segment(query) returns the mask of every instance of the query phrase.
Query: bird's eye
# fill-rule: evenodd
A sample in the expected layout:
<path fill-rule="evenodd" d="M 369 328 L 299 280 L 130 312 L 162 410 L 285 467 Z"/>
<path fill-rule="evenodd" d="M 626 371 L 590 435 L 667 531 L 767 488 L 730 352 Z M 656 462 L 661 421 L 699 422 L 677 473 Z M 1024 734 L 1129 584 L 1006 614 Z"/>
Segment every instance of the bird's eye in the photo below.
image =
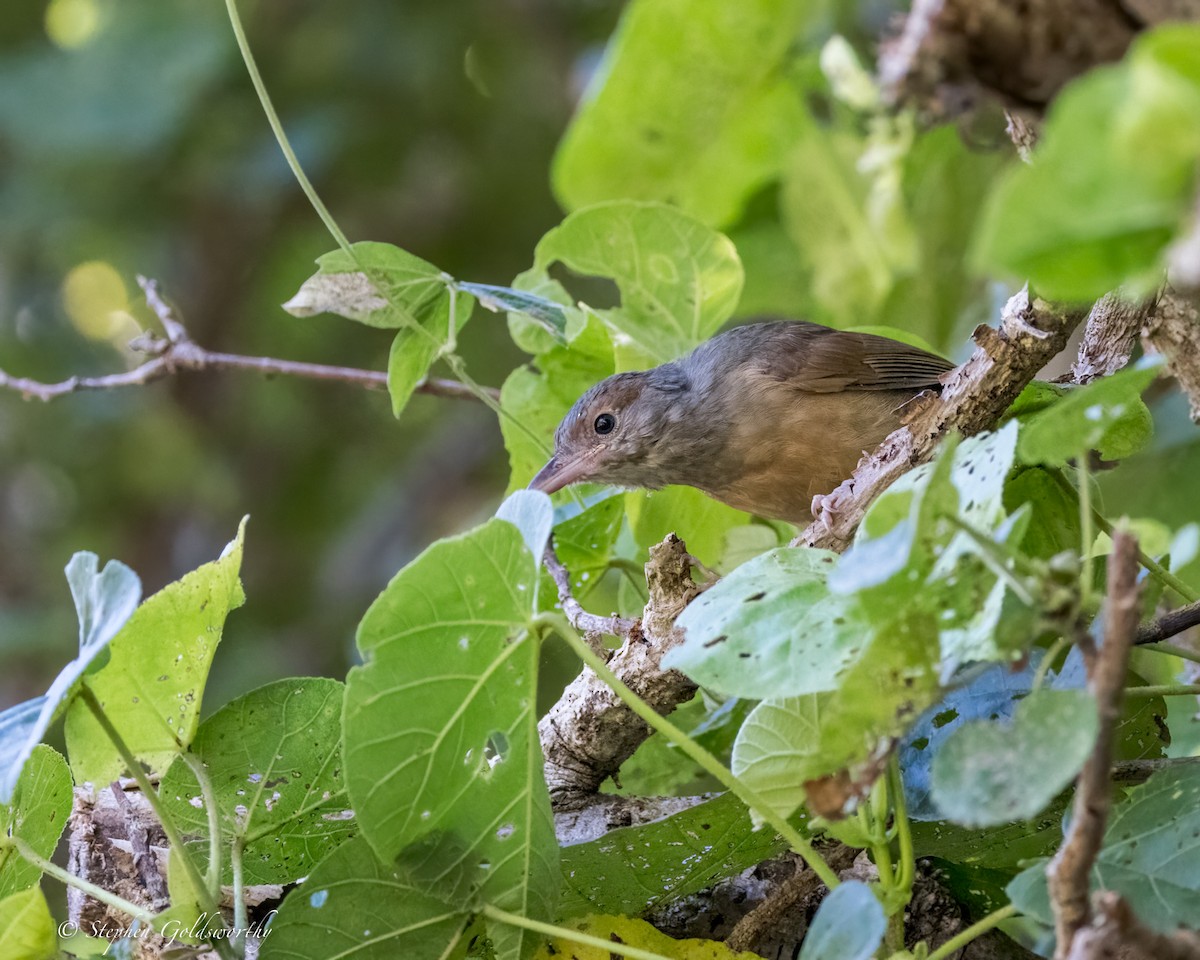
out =
<path fill-rule="evenodd" d="M 605 435 L 611 432 L 615 427 L 616 423 L 616 419 L 614 415 L 610 413 L 602 413 L 596 419 L 594 423 L 594 427 L 596 434 Z"/>

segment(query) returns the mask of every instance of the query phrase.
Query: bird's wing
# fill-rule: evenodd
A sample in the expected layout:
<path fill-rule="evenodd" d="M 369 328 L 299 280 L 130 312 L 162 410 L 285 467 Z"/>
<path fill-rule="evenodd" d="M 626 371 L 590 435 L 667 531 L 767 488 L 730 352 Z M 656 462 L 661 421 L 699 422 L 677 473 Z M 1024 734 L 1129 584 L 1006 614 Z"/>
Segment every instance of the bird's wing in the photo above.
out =
<path fill-rule="evenodd" d="M 769 328 L 753 362 L 762 375 L 785 382 L 796 389 L 811 393 L 829 393 L 847 390 L 886 390 L 938 388 L 942 374 L 955 365 L 934 354 L 889 338 L 864 333 L 841 331 L 802 322 L 764 324 Z"/>

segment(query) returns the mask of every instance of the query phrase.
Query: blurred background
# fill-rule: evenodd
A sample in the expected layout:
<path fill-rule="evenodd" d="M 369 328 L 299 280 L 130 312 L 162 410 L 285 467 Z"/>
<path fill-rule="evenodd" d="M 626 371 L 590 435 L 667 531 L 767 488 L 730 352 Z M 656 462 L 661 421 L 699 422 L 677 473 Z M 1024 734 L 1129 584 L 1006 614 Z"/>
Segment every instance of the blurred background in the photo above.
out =
<path fill-rule="evenodd" d="M 0 706 L 20 701 L 42 690 L 75 649 L 75 617 L 62 569 L 74 551 L 84 549 L 131 564 L 149 593 L 217 555 L 250 513 L 243 577 L 249 602 L 229 620 L 206 707 L 286 673 L 344 675 L 358 618 L 393 573 L 434 538 L 466 528 L 495 509 L 507 482 L 507 463 L 494 417 L 477 403 L 419 396 L 396 422 L 386 394 L 345 386 L 208 371 L 123 391 L 72 395 L 47 404 L 0 392 Z M 138 360 L 125 345 L 150 318 L 135 282 L 138 273 L 158 279 L 196 341 L 210 349 L 385 369 L 391 336 L 330 316 L 297 321 L 279 309 L 334 244 L 298 189 L 275 143 L 241 62 L 223 5 L 213 0 L 110 2 L 103 0 L 18 1 L 0 17 L 0 369 L 46 381 L 120 371 Z M 554 146 L 568 120 L 586 69 L 613 28 L 621 4 L 607 0 L 510 0 L 295 2 L 242 3 L 247 32 L 300 160 L 349 237 L 394 242 L 464 279 L 505 284 L 529 265 L 537 238 L 561 219 L 546 174 Z M 461 349 L 476 379 L 497 386 L 521 358 L 498 315 L 477 316 Z"/>

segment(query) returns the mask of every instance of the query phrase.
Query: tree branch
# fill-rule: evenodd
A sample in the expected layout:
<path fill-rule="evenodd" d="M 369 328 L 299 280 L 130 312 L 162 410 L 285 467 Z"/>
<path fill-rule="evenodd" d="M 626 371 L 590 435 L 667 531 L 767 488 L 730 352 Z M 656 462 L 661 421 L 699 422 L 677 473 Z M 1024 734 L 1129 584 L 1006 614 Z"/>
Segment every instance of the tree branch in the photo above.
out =
<path fill-rule="evenodd" d="M 1105 639 L 1088 669 L 1088 687 L 1097 700 L 1099 726 L 1095 746 L 1078 779 L 1073 804 L 1073 815 L 1068 835 L 1047 868 L 1050 895 L 1055 917 L 1058 960 L 1072 956 L 1072 940 L 1089 921 L 1090 871 L 1101 848 L 1110 804 L 1110 778 L 1114 728 L 1119 716 L 1130 650 L 1137 630 L 1140 592 L 1137 539 L 1119 527 L 1113 534 L 1113 549 L 1108 561 L 1108 580 L 1104 611 Z"/>
<path fill-rule="evenodd" d="M 1158 299 L 1154 297 L 1135 303 L 1122 299 L 1118 292 L 1108 294 L 1099 301 L 1090 313 L 1076 359 L 1071 369 L 1071 381 L 1077 384 L 1085 384 L 1117 372 L 1127 365 L 1136 346 L 1143 325 L 1156 309 Z"/>
<path fill-rule="evenodd" d="M 1200 600 L 1160 615 L 1153 620 L 1143 624 L 1138 627 L 1134 643 L 1138 645 L 1151 644 L 1162 642 L 1200 624 Z"/>
<path fill-rule="evenodd" d="M 1089 926 L 1079 931 L 1067 956 L 1069 960 L 1200 960 L 1200 934 L 1182 929 L 1166 935 L 1150 929 L 1139 922 L 1127 903 L 1116 892 L 1106 891 L 1096 895 L 1094 904 L 1097 916 Z"/>
<path fill-rule="evenodd" d="M 1192 420 L 1200 424 L 1200 316 L 1194 301 L 1169 288 L 1161 296 L 1157 309 L 1146 317 L 1142 332 L 1143 342 L 1147 349 L 1163 356 L 1167 372 L 1175 378 L 1190 402 Z"/>
<path fill-rule="evenodd" d="M 165 339 L 149 334 L 140 335 L 130 344 L 135 350 L 149 355 L 150 359 L 129 371 L 97 377 L 72 377 L 54 384 L 12 376 L 0 368 L 0 387 L 20 393 L 24 398 L 48 401 L 72 393 L 143 385 L 175 375 L 180 371 L 201 371 L 219 369 L 251 370 L 267 376 L 279 375 L 346 383 L 371 389 L 387 389 L 387 373 L 380 371 L 209 351 L 192 341 L 183 325 L 160 295 L 155 281 L 139 276 L 138 281 L 145 293 L 147 302 L 162 324 L 166 335 Z M 477 399 L 468 386 L 458 381 L 427 377 L 416 386 L 416 392 L 460 399 Z M 499 391 L 489 390 L 490 394 L 498 399 Z"/>
<path fill-rule="evenodd" d="M 652 732 L 591 669 L 584 669 L 539 723 L 539 735 L 545 757 L 545 774 L 555 811 L 579 810 L 592 804 L 602 782 L 619 771 L 620 767 Z M 634 623 L 625 635 L 625 643 L 611 655 L 608 665 L 620 679 L 654 709 L 665 716 L 694 695 L 697 686 L 676 670 L 662 671 L 660 664 L 664 654 L 682 641 L 682 633 L 674 627 L 675 619 L 700 590 L 692 578 L 690 557 L 683 542 L 673 534 L 651 549 L 646 573 L 650 596 L 640 626 Z M 568 582 L 556 579 L 573 607 L 578 605 L 570 596 Z"/>

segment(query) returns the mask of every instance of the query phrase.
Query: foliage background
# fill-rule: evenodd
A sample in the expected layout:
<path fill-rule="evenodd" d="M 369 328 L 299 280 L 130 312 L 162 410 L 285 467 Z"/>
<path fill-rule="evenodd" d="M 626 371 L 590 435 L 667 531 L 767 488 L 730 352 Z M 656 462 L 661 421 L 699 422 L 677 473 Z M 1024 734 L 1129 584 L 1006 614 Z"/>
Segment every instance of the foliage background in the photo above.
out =
<path fill-rule="evenodd" d="M 243 576 L 251 603 L 230 620 L 208 700 L 213 706 L 284 673 L 343 675 L 352 655 L 352 627 L 389 577 L 427 543 L 490 515 L 505 488 L 507 467 L 495 418 L 476 404 L 417 396 L 399 423 L 389 415 L 387 397 L 347 387 L 215 373 L 185 376 L 131 391 L 73 396 L 46 406 L 0 397 L 0 703 L 12 703 L 43 687 L 70 646 L 73 627 L 60 570 L 75 549 L 120 557 L 140 572 L 148 593 L 214 556 L 244 512 L 253 517 Z M 161 279 L 198 341 L 210 348 L 383 369 L 389 344 L 378 332 L 329 318 L 294 320 L 280 309 L 331 242 L 297 188 L 266 127 L 218 4 L 56 0 L 8 6 L 0 35 L 0 367 L 44 380 L 117 370 L 131 360 L 124 345 L 147 316 L 132 279 L 137 272 Z M 562 218 L 547 177 L 556 145 L 621 10 L 619 2 L 540 0 L 327 4 L 247 3 L 243 15 L 265 76 L 303 164 L 350 237 L 392 241 L 464 279 L 503 284 L 529 266 L 537 239 Z M 767 184 L 721 226 L 736 240 L 749 277 L 741 313 L 771 308 L 835 323 L 894 322 L 953 352 L 1007 291 L 961 284 L 960 302 L 936 305 L 909 279 L 864 303 L 860 276 L 830 276 L 833 263 L 855 262 L 811 201 L 821 184 Z M 1188 494 L 1200 452 L 1178 399 L 1158 408 L 1155 444 L 1105 485 L 1104 512 L 1155 518 L 1174 530 L 1195 516 Z M 984 124 L 980 129 L 940 131 L 931 151 L 952 150 L 975 175 L 957 182 L 936 168 L 929 184 L 904 184 L 910 207 L 939 228 L 963 211 L 1012 150 Z M 802 30 L 813 53 L 796 68 L 819 77 L 815 50 L 833 32 L 847 34 L 868 56 L 893 4 L 810 4 Z M 476 378 L 497 386 L 522 359 L 497 316 L 483 315 L 463 339 L 462 350 Z M 831 168 L 847 169 L 867 132 L 854 130 L 859 140 L 830 138 Z M 776 217 L 779 208 L 816 228 L 786 238 Z M 837 103 L 824 98 L 812 112 L 839 132 Z M 949 289 L 936 257 L 919 265 Z"/>

